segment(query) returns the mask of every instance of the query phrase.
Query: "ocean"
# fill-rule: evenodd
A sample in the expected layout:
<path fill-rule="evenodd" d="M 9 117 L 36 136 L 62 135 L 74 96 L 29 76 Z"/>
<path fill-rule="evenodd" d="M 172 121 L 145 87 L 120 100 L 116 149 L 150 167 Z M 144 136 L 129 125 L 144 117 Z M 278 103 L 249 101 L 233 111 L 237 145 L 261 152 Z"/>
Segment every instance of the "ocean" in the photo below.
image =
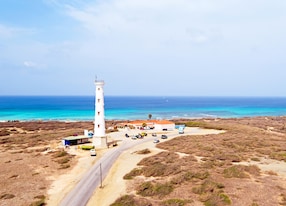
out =
<path fill-rule="evenodd" d="M 286 116 L 286 98 L 262 97 L 144 97 L 140 96 L 136 97 L 126 96 L 105 96 L 105 119 L 110 120 L 123 120 L 148 119 L 148 115 L 151 114 L 153 119 L 195 118 L 223 118 L 242 117 L 265 116 Z M 0 96 L 0 121 L 11 121 L 15 120 L 24 121 L 38 120 L 83 121 L 92 121 L 94 118 L 94 96 Z"/>

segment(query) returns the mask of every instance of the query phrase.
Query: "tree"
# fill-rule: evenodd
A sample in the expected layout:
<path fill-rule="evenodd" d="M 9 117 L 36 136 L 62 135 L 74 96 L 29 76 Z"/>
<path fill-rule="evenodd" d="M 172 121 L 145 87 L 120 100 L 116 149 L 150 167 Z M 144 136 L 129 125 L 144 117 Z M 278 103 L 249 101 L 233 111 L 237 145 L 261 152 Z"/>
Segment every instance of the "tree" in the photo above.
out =
<path fill-rule="evenodd" d="M 145 123 L 146 122 L 142 123 L 142 127 L 144 128 L 148 125 Z"/>
<path fill-rule="evenodd" d="M 152 117 L 152 114 L 150 114 L 148 115 L 149 121 Z"/>

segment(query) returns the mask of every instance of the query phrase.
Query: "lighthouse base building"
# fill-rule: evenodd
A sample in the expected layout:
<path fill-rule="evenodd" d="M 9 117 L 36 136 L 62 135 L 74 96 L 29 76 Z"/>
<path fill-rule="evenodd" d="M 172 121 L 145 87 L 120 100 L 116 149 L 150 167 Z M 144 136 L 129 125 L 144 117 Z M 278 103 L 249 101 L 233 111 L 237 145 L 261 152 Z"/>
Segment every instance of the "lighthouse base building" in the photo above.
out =
<path fill-rule="evenodd" d="M 95 95 L 95 112 L 94 129 L 93 142 L 93 146 L 97 147 L 100 146 L 106 146 L 106 140 L 105 125 L 104 106 L 104 90 L 103 92 L 104 81 L 97 81 L 96 79 L 95 84 L 96 88 Z"/>

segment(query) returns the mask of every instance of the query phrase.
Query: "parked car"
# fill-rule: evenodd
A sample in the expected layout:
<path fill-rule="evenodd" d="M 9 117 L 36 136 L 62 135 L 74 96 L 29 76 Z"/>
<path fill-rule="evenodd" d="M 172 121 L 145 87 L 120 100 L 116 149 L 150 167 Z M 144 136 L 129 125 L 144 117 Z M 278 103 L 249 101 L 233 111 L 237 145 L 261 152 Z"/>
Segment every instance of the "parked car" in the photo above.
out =
<path fill-rule="evenodd" d="M 142 132 L 141 135 L 142 136 L 147 136 L 147 133 L 146 132 Z"/>
<path fill-rule="evenodd" d="M 136 140 L 137 140 L 137 137 L 134 135 L 132 135 L 131 139 Z"/>
<path fill-rule="evenodd" d="M 155 137 L 158 135 L 156 133 L 152 133 L 152 136 Z"/>
<path fill-rule="evenodd" d="M 90 152 L 91 157 L 92 156 L 96 156 L 96 152 L 95 149 L 91 149 Z"/>
<path fill-rule="evenodd" d="M 163 135 L 162 134 L 161 139 L 167 139 L 168 138 L 167 135 Z"/>
<path fill-rule="evenodd" d="M 161 141 L 158 139 L 154 139 L 153 143 L 159 143 Z"/>
<path fill-rule="evenodd" d="M 178 132 L 179 130 L 179 134 L 184 134 L 184 127 L 179 127 Z"/>

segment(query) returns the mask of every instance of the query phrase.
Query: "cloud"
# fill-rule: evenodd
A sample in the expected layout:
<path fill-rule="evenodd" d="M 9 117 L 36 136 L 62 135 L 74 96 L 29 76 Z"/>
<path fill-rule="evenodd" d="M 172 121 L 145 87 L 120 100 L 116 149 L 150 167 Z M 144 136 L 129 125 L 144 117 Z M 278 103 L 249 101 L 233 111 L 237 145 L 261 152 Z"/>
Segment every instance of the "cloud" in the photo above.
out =
<path fill-rule="evenodd" d="M 47 65 L 37 63 L 33 61 L 24 61 L 23 64 L 25 68 L 36 70 L 42 70 L 47 67 L 45 66 Z"/>
<path fill-rule="evenodd" d="M 23 63 L 25 67 L 33 68 L 38 66 L 37 65 L 35 62 L 30 61 L 26 61 Z"/>
<path fill-rule="evenodd" d="M 18 30 L 17 29 L 10 27 L 6 27 L 8 26 L 2 25 L 0 23 L 0 37 L 5 38 L 7 38 L 12 37 L 14 32 Z"/>
<path fill-rule="evenodd" d="M 10 38 L 17 37 L 23 35 L 31 35 L 36 33 L 36 29 L 28 28 L 13 27 L 1 24 L 0 25 L 0 38 Z"/>

